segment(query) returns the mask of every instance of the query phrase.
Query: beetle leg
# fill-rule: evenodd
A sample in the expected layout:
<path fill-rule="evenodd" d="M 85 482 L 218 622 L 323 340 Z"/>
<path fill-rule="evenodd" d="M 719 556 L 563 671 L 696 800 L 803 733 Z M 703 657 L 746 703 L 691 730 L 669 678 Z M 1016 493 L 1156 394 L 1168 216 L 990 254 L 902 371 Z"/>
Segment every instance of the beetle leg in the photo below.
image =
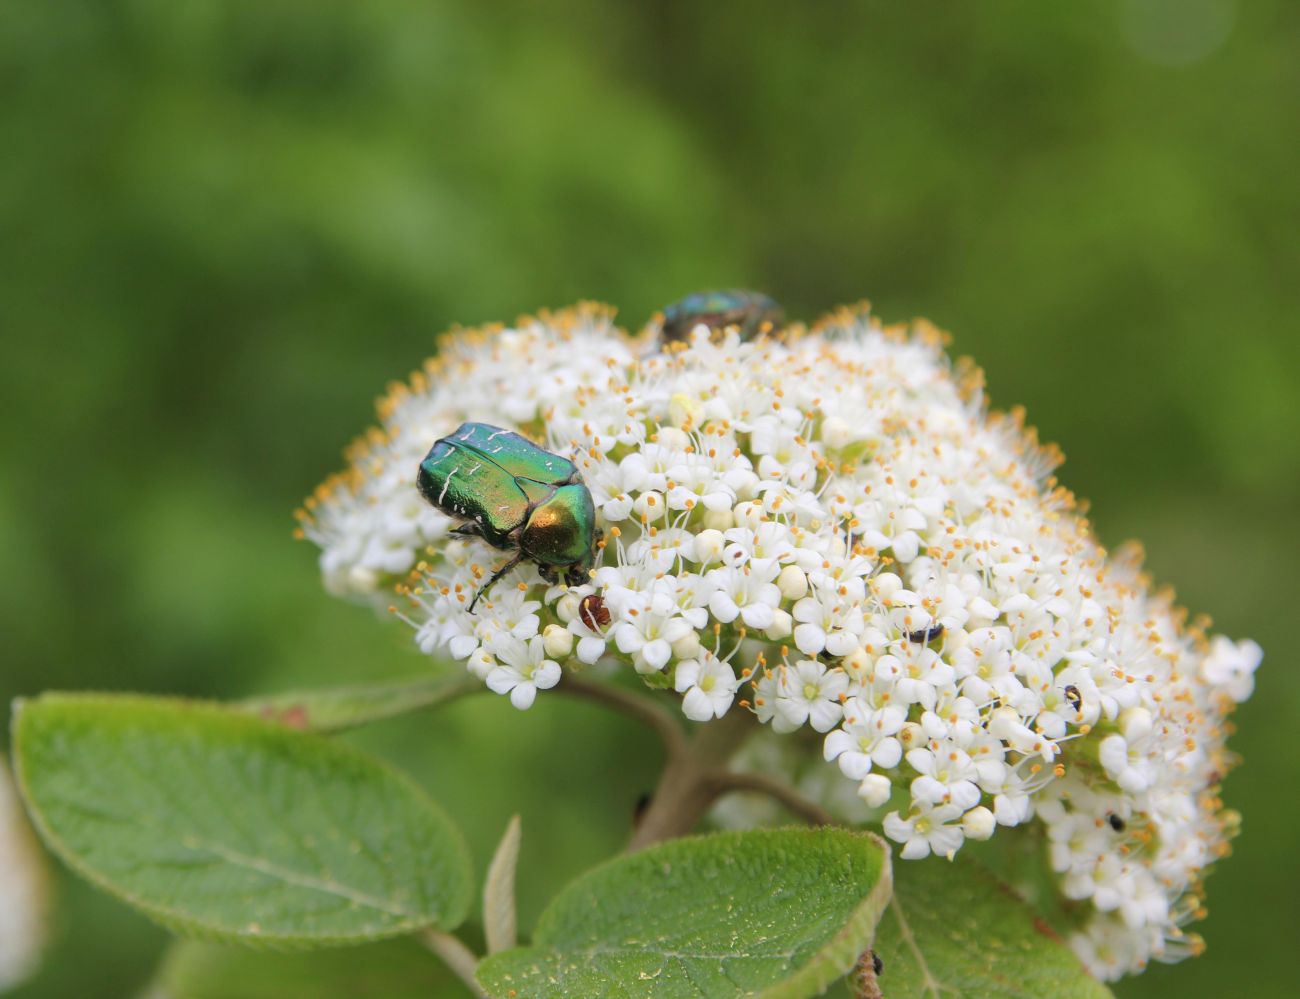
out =
<path fill-rule="evenodd" d="M 452 527 L 449 533 L 464 536 L 477 537 L 481 537 L 481 526 L 476 522 L 471 521 Z"/>
<path fill-rule="evenodd" d="M 524 555 L 521 550 L 509 561 L 495 572 L 483 586 L 479 588 L 468 608 L 468 612 L 472 614 L 475 606 L 480 598 L 485 595 L 498 580 L 517 565 L 523 559 Z"/>
<path fill-rule="evenodd" d="M 538 573 L 545 582 L 549 585 L 555 585 L 558 581 L 558 576 L 555 567 L 538 563 L 537 567 Z"/>
<path fill-rule="evenodd" d="M 565 571 L 565 580 L 566 584 L 572 587 L 581 585 L 589 581 L 587 572 L 580 568 L 570 567 Z"/>

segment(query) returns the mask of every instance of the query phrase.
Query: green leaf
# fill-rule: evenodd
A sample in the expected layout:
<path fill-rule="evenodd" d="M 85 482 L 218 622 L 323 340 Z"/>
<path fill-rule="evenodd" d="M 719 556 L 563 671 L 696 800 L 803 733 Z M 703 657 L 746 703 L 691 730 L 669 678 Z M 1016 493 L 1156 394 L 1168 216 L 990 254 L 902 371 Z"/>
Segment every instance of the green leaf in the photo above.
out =
<path fill-rule="evenodd" d="M 580 877 L 560 893 L 540 918 L 533 945 L 489 956 L 480 964 L 478 978 L 492 996 L 520 998 L 561 995 L 577 997 L 713 997 L 759 995 L 772 998 L 814 996 L 852 967 L 860 953 L 870 946 L 874 927 L 890 896 L 889 854 L 877 837 L 841 828 L 752 830 L 676 840 L 607 863 Z"/>
<path fill-rule="evenodd" d="M 976 862 L 960 857 L 951 863 L 938 858 L 897 865 L 893 900 L 880 924 L 874 949 L 885 963 L 879 986 L 890 999 L 936 999 L 960 996 L 964 999 L 1102 999 L 1112 994 L 1106 987 L 1089 976 L 1071 950 L 1012 890 L 996 879 Z"/>
<path fill-rule="evenodd" d="M 469 856 L 459 832 L 414 783 L 385 764 L 349 747 L 207 704 L 104 695 L 47 695 L 17 706 L 14 730 L 16 769 L 30 811 L 47 843 L 78 872 L 176 931 L 278 946 L 309 946 L 364 941 L 432 926 L 453 927 L 465 917 L 472 891 Z"/>
<path fill-rule="evenodd" d="M 170 999 L 390 999 L 459 999 L 473 995 L 438 959 L 410 938 L 316 953 L 283 954 L 194 941 L 179 942 L 170 949 L 159 972 L 155 993 Z"/>
<path fill-rule="evenodd" d="M 380 684 L 352 686 L 321 690 L 292 692 L 244 701 L 232 706 L 238 710 L 294 728 L 323 732 L 338 732 L 439 705 L 467 695 L 487 691 L 482 682 L 472 677 L 438 675 Z"/>

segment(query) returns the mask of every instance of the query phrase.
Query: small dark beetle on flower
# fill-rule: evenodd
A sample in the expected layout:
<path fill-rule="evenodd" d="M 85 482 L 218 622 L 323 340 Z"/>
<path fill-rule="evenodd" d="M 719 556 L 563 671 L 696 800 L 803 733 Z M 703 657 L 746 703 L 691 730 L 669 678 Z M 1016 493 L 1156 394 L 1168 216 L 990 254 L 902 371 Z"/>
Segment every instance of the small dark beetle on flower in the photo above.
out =
<path fill-rule="evenodd" d="M 916 631 L 908 632 L 907 637 L 910 642 L 920 644 L 926 643 L 937 640 L 944 633 L 944 625 L 938 622 L 927 629 L 921 629 Z"/>
<path fill-rule="evenodd" d="M 1064 687 L 1064 694 L 1067 701 L 1076 712 L 1080 711 L 1083 703 L 1081 694 L 1077 687 L 1071 684 Z"/>
<path fill-rule="evenodd" d="M 784 315 L 781 306 L 770 297 L 758 292 L 742 290 L 725 290 L 694 293 L 665 308 L 662 326 L 662 338 L 668 342 L 686 342 L 697 325 L 704 325 L 714 332 L 732 326 L 738 327 L 742 339 L 749 339 L 780 326 Z"/>
<path fill-rule="evenodd" d="M 516 433 L 482 423 L 465 423 L 452 434 L 437 441 L 419 467 L 417 485 L 424 498 L 446 514 L 464 521 L 452 533 L 480 537 L 499 550 L 516 552 L 513 558 L 493 574 L 476 593 L 468 608 L 471 614 L 478 600 L 507 572 L 524 559 L 534 562 L 544 581 L 555 584 L 561 569 L 569 586 L 585 582 L 594 563 L 598 533 L 593 500 L 575 465 L 564 457 L 548 452 Z"/>

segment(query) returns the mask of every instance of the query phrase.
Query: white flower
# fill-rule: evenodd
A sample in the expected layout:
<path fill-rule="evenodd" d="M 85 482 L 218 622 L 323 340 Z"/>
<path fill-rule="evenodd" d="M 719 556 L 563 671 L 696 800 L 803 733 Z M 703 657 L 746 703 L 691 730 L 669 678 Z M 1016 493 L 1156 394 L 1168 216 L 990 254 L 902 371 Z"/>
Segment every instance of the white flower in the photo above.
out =
<path fill-rule="evenodd" d="M 817 732 L 827 732 L 837 724 L 843 713 L 840 698 L 844 696 L 848 687 L 848 677 L 841 669 L 829 670 L 822 663 L 811 660 L 800 660 L 791 667 L 783 667 L 777 670 L 773 726 L 776 731 L 792 731 L 807 723 Z"/>
<path fill-rule="evenodd" d="M 503 636 L 493 643 L 492 652 L 500 663 L 486 675 L 485 681 L 488 687 L 498 694 L 509 694 L 513 706 L 522 710 L 531 706 L 538 690 L 554 687 L 559 681 L 561 674 L 559 664 L 545 657 L 544 639 L 536 635 L 526 643 L 511 636 Z"/>
<path fill-rule="evenodd" d="M 962 818 L 962 828 L 966 838 L 976 840 L 987 840 L 993 835 L 996 825 L 994 814 L 981 805 L 965 813 Z"/>
<path fill-rule="evenodd" d="M 980 790 L 976 783 L 977 773 L 973 763 L 968 755 L 957 747 L 947 746 L 934 751 L 924 748 L 913 749 L 906 754 L 907 762 L 920 776 L 913 781 L 911 787 L 914 801 L 926 801 L 932 804 L 953 803 L 963 811 L 973 808 L 980 801 Z"/>
<path fill-rule="evenodd" d="M 630 337 L 600 307 L 581 307 L 501 329 L 450 335 L 426 368 L 380 403 L 380 425 L 349 453 L 349 467 L 317 490 L 300 513 L 303 534 L 319 545 L 322 578 L 331 592 L 398 611 L 426 655 L 462 659 L 469 671 L 521 703 L 558 678 L 560 668 L 603 661 L 642 673 L 654 687 L 671 675 L 689 718 L 714 718 L 731 708 L 738 680 L 752 684 L 752 713 L 773 732 L 825 732 L 822 766 L 858 810 L 884 808 L 896 789 L 910 788 L 911 812 L 885 821 L 912 858 L 1033 822 L 1045 833 L 1061 892 L 1086 898 L 1092 917 L 1073 943 L 1089 965 L 1110 976 L 1194 952 L 1183 924 L 1202 910 L 1197 887 L 1237 826 L 1217 792 L 1233 758 L 1225 746 L 1229 714 L 1252 690 L 1262 651 L 1252 642 L 1206 635 L 1144 577 L 1132 552 L 1105 553 L 1052 473 L 1060 455 L 1039 445 L 1018 414 L 990 411 L 976 372 L 950 364 L 932 327 L 887 331 L 862 311 L 842 310 L 813 327 L 751 341 L 698 329 L 688 343 L 664 350 L 651 329 Z M 602 535 L 591 580 L 547 585 L 527 558 L 467 611 L 493 567 L 515 554 L 452 532 L 454 520 L 418 495 L 414 471 L 433 443 L 467 420 L 515 430 L 574 462 L 592 497 Z M 584 598 L 599 600 L 600 620 L 578 614 Z"/>
<path fill-rule="evenodd" d="M 1151 781 L 1151 767 L 1141 753 L 1134 750 L 1123 736 L 1116 734 L 1104 739 L 1099 748 L 1099 759 L 1109 776 L 1125 790 L 1136 793 L 1147 790 Z"/>
<path fill-rule="evenodd" d="M 900 855 L 905 859 L 920 859 L 933 854 L 951 859 L 960 848 L 964 839 L 963 826 L 947 824 L 961 819 L 961 809 L 955 805 L 947 804 L 937 806 L 925 801 L 915 802 L 907 818 L 901 818 L 897 812 L 892 812 L 885 817 L 883 823 L 884 832 L 892 840 L 904 844 Z"/>
<path fill-rule="evenodd" d="M 775 611 L 781 599 L 780 591 L 773 581 L 777 575 L 777 565 L 762 566 L 746 564 L 739 568 L 723 567 L 709 571 L 707 578 L 716 586 L 709 600 L 709 610 L 718 621 L 725 624 L 731 623 L 739 617 L 748 628 L 760 630 L 770 627 L 775 619 Z"/>
<path fill-rule="evenodd" d="M 731 666 L 706 653 L 702 659 L 691 659 L 678 664 L 675 673 L 675 690 L 684 694 L 683 711 L 688 718 L 695 721 L 706 721 L 724 716 L 732 704 L 739 683 Z"/>
<path fill-rule="evenodd" d="M 606 652 L 606 627 L 600 627 L 600 621 L 593 618 L 591 613 L 584 614 L 581 609 L 581 598 L 589 594 L 584 592 L 578 599 L 571 616 L 565 626 L 570 634 L 577 638 L 576 655 L 579 662 L 588 665 L 598 662 Z M 583 590 L 590 589 L 584 586 Z"/>
<path fill-rule="evenodd" d="M 898 739 L 894 737 L 902 728 L 906 718 L 904 710 L 892 705 L 876 710 L 858 699 L 854 699 L 845 704 L 843 728 L 828 733 L 824 743 L 824 756 L 827 761 L 837 760 L 843 773 L 852 780 L 862 780 L 875 765 L 888 769 L 897 766 L 902 757 L 902 748 Z"/>
<path fill-rule="evenodd" d="M 574 635 L 559 624 L 552 624 L 547 626 L 543 634 L 544 649 L 547 655 L 559 658 L 567 657 L 573 651 L 574 643 Z"/>
<path fill-rule="evenodd" d="M 616 523 L 627 519 L 632 512 L 633 496 L 647 477 L 645 465 L 639 454 L 634 453 L 627 456 L 620 462 L 587 460 L 582 462 L 584 481 L 592 493 L 594 499 L 607 523 Z"/>
<path fill-rule="evenodd" d="M 862 780 L 858 789 L 858 793 L 868 805 L 874 808 L 886 804 L 892 792 L 892 783 L 883 775 L 871 773 L 866 775 Z"/>
<path fill-rule="evenodd" d="M 1248 699 L 1254 688 L 1254 673 L 1262 661 L 1263 651 L 1256 642 L 1248 640 L 1238 643 L 1220 635 L 1213 638 L 1209 654 L 1202 661 L 1200 669 L 1201 675 L 1207 682 L 1221 688 L 1235 701 L 1240 702 Z"/>
<path fill-rule="evenodd" d="M 691 624 L 680 615 L 678 606 L 664 593 L 656 592 L 636 606 L 629 607 L 620 612 L 620 619 L 614 627 L 613 635 L 619 651 L 632 656 L 638 672 L 656 672 L 663 669 L 671 659 L 673 643 L 693 631 Z"/>
<path fill-rule="evenodd" d="M 837 586 L 819 586 L 812 595 L 803 598 L 794 603 L 792 614 L 798 624 L 794 631 L 796 647 L 807 655 L 816 655 L 824 650 L 832 656 L 846 656 L 860 645 L 859 638 L 864 628 L 863 608 L 865 600 L 865 583 L 860 579 L 851 579 Z"/>

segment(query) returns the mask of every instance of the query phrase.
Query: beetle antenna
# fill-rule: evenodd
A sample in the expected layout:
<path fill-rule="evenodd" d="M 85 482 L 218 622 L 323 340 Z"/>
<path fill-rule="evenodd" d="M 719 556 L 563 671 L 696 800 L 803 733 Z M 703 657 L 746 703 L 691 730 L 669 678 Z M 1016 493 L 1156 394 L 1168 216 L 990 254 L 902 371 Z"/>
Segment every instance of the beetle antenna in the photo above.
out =
<path fill-rule="evenodd" d="M 521 549 L 518 554 L 495 572 L 488 580 L 476 593 L 468 608 L 468 612 L 472 614 L 477 603 L 497 581 L 517 565 L 525 557 Z"/>

